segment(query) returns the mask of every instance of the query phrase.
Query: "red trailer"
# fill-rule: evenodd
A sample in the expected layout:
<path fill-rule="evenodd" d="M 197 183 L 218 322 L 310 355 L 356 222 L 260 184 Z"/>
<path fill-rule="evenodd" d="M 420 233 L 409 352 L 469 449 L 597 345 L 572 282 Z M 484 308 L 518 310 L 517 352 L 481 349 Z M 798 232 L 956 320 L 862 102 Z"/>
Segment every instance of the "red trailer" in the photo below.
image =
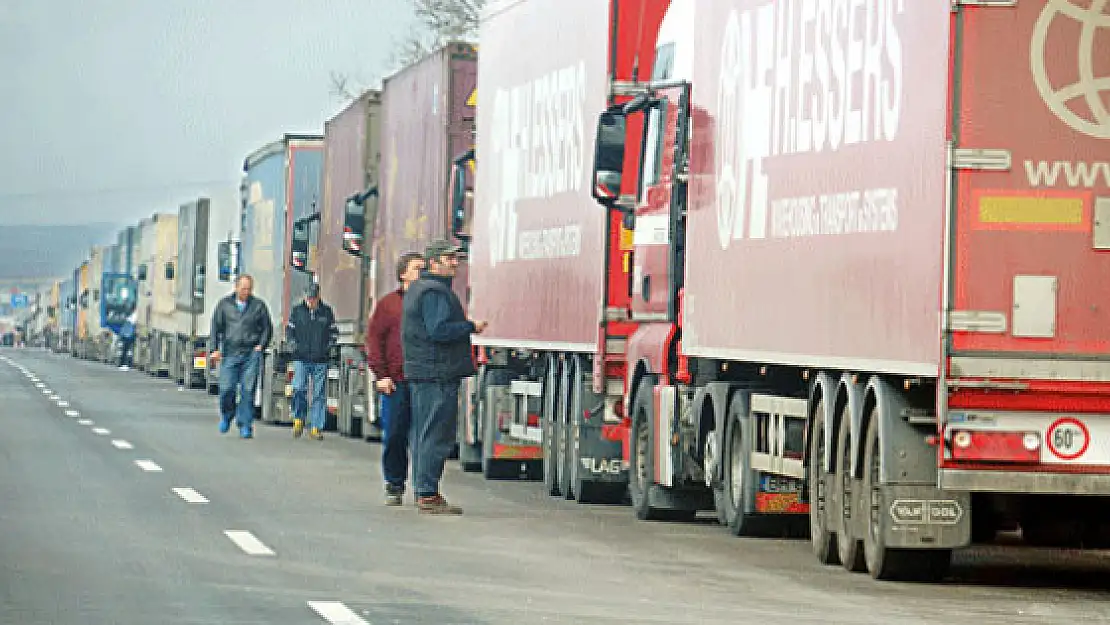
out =
<path fill-rule="evenodd" d="M 344 236 L 348 218 L 348 205 L 353 198 L 363 198 L 369 195 L 368 190 L 376 187 L 380 177 L 380 128 L 382 113 L 382 97 L 380 91 L 366 91 L 325 123 L 323 197 L 321 206 L 317 262 L 312 268 L 318 279 L 323 300 L 332 306 L 339 331 L 338 376 L 329 382 L 328 399 L 337 405 L 337 427 L 341 434 L 356 437 L 379 433 L 376 422 L 371 423 L 376 414 L 371 408 L 365 368 L 361 354 L 373 290 L 371 254 L 365 253 L 361 245 L 350 246 L 351 238 Z M 357 226 L 358 243 L 365 234 L 366 221 L 375 223 L 372 217 Z M 366 205 L 377 206 L 372 201 L 359 204 L 359 217 L 364 217 Z"/>
<path fill-rule="evenodd" d="M 599 117 L 592 185 L 595 198 L 634 226 L 630 316 L 639 325 L 627 343 L 625 456 L 632 469 L 628 488 L 638 517 L 690 516 L 710 508 L 738 535 L 778 530 L 782 522 L 806 519 L 817 558 L 881 578 L 942 576 L 954 549 L 1018 526 L 1028 542 L 1071 545 L 1104 543 L 1110 488 L 1110 320 L 1104 276 L 1110 269 L 1110 99 L 1110 9 L 1105 4 L 1048 0 L 989 4 L 943 0 L 828 2 L 816 0 L 708 0 L 640 3 L 667 10 L 656 38 L 651 20 L 614 22 L 618 42 L 654 40 L 655 60 L 650 77 L 618 66 L 611 94 L 634 98 Z"/>
<path fill-rule="evenodd" d="M 487 330 L 475 339 L 482 365 L 472 385 L 460 452 L 465 465 L 482 468 L 487 476 L 542 472 L 548 493 L 584 501 L 619 501 L 625 497 L 627 479 L 619 438 L 614 438 L 623 386 L 625 341 L 635 326 L 626 317 L 631 232 L 622 229 L 620 216 L 599 209 L 591 197 L 590 163 L 594 152 L 589 130 L 596 111 L 608 105 L 609 75 L 617 64 L 635 64 L 633 49 L 610 45 L 611 10 L 604 3 L 533 0 L 493 3 L 481 24 L 482 53 L 478 68 L 478 162 L 475 191 L 471 269 L 471 315 L 491 322 Z M 638 15 L 644 2 L 627 3 Z M 646 66 L 650 64 L 653 43 L 646 48 Z M 652 9 L 657 21 L 662 17 L 662 9 Z"/>

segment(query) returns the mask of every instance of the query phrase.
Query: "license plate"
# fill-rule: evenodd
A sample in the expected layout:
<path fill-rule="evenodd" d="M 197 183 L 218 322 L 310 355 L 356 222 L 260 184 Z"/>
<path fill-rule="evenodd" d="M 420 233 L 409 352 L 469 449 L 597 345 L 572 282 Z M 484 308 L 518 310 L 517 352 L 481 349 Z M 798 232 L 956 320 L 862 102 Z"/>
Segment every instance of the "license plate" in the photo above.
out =
<path fill-rule="evenodd" d="M 205 369 L 207 365 L 207 361 L 206 357 L 195 357 L 193 363 L 194 369 Z"/>

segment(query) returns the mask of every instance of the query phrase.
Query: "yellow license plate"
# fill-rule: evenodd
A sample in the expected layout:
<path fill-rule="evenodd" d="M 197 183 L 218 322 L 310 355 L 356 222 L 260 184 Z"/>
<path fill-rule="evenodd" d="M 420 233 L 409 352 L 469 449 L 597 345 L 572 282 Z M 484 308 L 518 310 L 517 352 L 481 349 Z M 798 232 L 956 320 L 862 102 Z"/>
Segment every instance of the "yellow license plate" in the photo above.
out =
<path fill-rule="evenodd" d="M 194 369 L 205 369 L 207 365 L 207 361 L 206 357 L 195 357 L 193 363 Z"/>

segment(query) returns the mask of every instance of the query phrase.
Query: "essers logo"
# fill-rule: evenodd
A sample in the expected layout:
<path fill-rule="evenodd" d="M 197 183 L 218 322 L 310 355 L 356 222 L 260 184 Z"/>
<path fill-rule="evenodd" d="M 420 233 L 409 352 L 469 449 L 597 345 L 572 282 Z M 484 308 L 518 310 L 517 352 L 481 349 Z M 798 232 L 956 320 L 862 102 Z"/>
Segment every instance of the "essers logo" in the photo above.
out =
<path fill-rule="evenodd" d="M 900 130 L 903 105 L 903 43 L 895 17 L 904 13 L 906 0 L 779 0 L 748 11 L 733 10 L 726 21 L 720 53 L 715 158 L 717 226 L 722 250 L 746 234 L 751 238 L 894 230 L 897 226 L 896 189 L 882 189 L 770 201 L 766 159 L 793 154 L 831 152 L 862 143 L 896 141 Z"/>

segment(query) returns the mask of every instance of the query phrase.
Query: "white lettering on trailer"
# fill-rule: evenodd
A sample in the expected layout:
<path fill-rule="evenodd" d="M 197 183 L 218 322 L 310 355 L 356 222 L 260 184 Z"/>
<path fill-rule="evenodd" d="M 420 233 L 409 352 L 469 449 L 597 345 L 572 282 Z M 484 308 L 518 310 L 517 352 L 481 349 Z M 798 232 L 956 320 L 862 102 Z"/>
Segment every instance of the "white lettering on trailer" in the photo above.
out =
<path fill-rule="evenodd" d="M 749 11 L 732 10 L 726 23 L 721 52 L 717 110 L 718 138 L 715 157 L 719 241 L 723 249 L 744 236 L 746 216 L 748 237 L 759 240 L 767 236 L 769 178 L 764 163 L 765 159 L 796 154 L 832 152 L 857 144 L 896 141 L 901 125 L 903 98 L 903 45 L 894 17 L 905 12 L 905 0 L 781 0 Z M 883 219 L 887 227 L 834 227 L 825 234 L 889 231 L 898 225 L 896 216 Z M 808 206 L 806 198 L 781 206 L 786 213 Z M 815 222 L 803 221 L 802 233 L 816 229 Z M 884 214 L 897 204 L 883 198 Z M 813 198 L 813 210 L 820 211 L 820 198 Z M 830 195 L 825 204 L 841 201 Z"/>
<path fill-rule="evenodd" d="M 516 204 L 521 200 L 550 198 L 566 192 L 581 192 L 585 183 L 586 149 L 585 129 L 587 88 L 586 63 L 579 61 L 519 85 L 497 90 L 494 95 L 491 138 L 492 165 L 500 178 L 500 185 L 494 185 L 497 196 L 489 211 L 490 265 L 519 259 L 528 260 L 578 255 L 580 248 L 579 224 L 518 233 Z"/>
<path fill-rule="evenodd" d="M 898 230 L 898 192 L 896 188 L 877 188 L 864 190 L 814 196 L 782 198 L 772 202 L 772 221 L 771 238 L 804 237 L 888 231 Z"/>
<path fill-rule="evenodd" d="M 1029 183 L 1033 188 L 1044 187 L 1055 187 L 1066 186 L 1072 188 L 1081 188 L 1094 189 L 1100 185 L 1110 188 L 1110 162 L 1037 161 L 1031 160 L 1026 160 L 1024 166 Z"/>

